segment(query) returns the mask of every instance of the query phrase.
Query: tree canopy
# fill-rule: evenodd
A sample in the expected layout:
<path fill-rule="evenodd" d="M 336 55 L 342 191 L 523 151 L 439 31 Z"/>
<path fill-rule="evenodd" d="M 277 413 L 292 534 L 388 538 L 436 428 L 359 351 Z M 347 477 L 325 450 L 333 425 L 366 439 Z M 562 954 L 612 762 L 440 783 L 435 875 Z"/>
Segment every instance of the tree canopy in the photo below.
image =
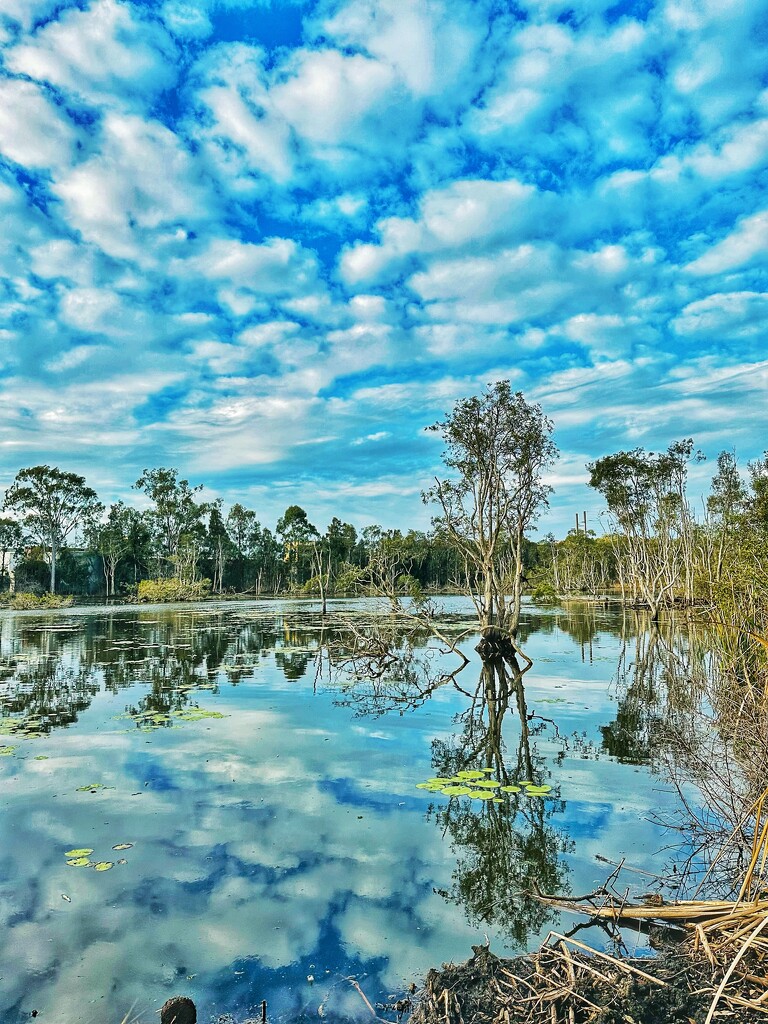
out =
<path fill-rule="evenodd" d="M 553 426 L 537 404 L 528 403 L 521 392 L 512 393 L 509 381 L 504 380 L 488 386 L 481 395 L 458 401 L 446 419 L 426 429 L 439 433 L 445 444 L 442 460 L 453 475 L 436 483 L 423 497 L 438 504 L 440 510 L 433 523 L 461 553 L 464 560 L 464 578 L 477 607 L 482 628 L 496 626 L 514 636 L 518 627 L 522 590 L 524 533 L 547 506 L 550 489 L 542 477 L 559 453 L 551 437 Z"/>
<path fill-rule="evenodd" d="M 58 553 L 68 537 L 77 526 L 89 519 L 95 519 L 103 509 L 95 491 L 86 485 L 84 477 L 45 464 L 20 470 L 5 495 L 4 508 L 16 512 L 21 518 L 26 528 L 50 554 L 50 591 L 55 594 L 56 584 L 56 570 Z"/>

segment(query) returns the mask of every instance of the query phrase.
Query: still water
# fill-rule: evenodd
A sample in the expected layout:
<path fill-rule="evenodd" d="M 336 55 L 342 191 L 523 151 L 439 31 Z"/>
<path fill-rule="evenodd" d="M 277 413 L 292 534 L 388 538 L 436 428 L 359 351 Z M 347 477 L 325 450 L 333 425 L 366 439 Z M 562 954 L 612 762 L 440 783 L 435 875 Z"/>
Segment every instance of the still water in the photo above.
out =
<path fill-rule="evenodd" d="M 428 689 L 418 668 L 406 680 L 353 683 L 318 659 L 340 615 L 360 612 L 360 602 L 338 602 L 324 620 L 310 602 L 264 602 L 2 614 L 0 618 L 0 1021 L 64 1022 L 157 1021 L 155 1011 L 173 993 L 192 996 L 202 1021 L 255 1016 L 266 999 L 271 1023 L 304 1014 L 370 1016 L 352 977 L 372 1003 L 398 998 L 431 967 L 471 956 L 471 945 L 486 942 L 499 954 L 535 947 L 551 928 L 569 928 L 574 920 L 546 909 L 522 892 L 533 883 L 550 892 L 588 893 L 610 873 L 601 856 L 662 876 L 669 866 L 668 840 L 657 821 L 676 812 L 678 794 L 652 764 L 647 717 L 630 701 L 643 637 L 612 611 L 527 608 L 520 635 L 534 664 L 519 683 L 482 673 L 471 634 L 461 645 L 475 660 L 454 678 Z M 430 778 L 489 767 L 486 777 L 510 786 L 527 781 L 552 786 L 543 798 L 509 791 L 488 800 L 446 796 L 415 787 Z M 425 647 L 423 669 L 433 678 L 456 667 L 456 661 Z M 449 630 L 471 609 L 457 598 L 446 603 Z M 633 894 L 649 887 L 648 876 L 637 874 Z"/>

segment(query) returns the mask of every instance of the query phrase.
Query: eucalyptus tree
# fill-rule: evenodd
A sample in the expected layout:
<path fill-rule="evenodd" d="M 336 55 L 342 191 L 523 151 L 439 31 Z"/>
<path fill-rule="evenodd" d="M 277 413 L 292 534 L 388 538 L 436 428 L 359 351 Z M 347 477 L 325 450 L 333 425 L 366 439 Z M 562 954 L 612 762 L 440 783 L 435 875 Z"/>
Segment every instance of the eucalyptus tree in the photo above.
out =
<path fill-rule="evenodd" d="M 295 586 L 299 580 L 300 568 L 309 553 L 314 559 L 314 551 L 320 535 L 317 529 L 308 519 L 307 512 L 301 507 L 297 505 L 290 505 L 285 511 L 283 515 L 277 522 L 276 529 L 282 540 L 284 549 L 284 560 L 289 566 L 291 584 Z"/>
<path fill-rule="evenodd" d="M 544 474 L 557 458 L 558 450 L 551 437 L 553 426 L 538 404 L 528 403 L 521 392 L 512 393 L 509 381 L 497 381 L 478 396 L 460 400 L 446 419 L 427 428 L 442 435 L 445 446 L 442 461 L 453 474 L 447 479 L 438 479 L 422 499 L 440 506 L 433 526 L 459 551 L 463 562 L 465 583 L 473 599 L 482 629 L 496 627 L 511 638 L 516 635 L 520 615 L 524 561 L 524 534 L 547 506 L 551 488 L 544 483 Z"/>
<path fill-rule="evenodd" d="M 563 540 L 557 542 L 551 533 L 545 539 L 546 547 L 542 543 L 537 554 L 546 554 L 545 566 L 538 566 L 535 572 L 540 587 L 556 595 L 569 595 L 582 594 L 597 595 L 605 593 L 613 581 L 615 573 L 615 555 L 609 538 L 595 536 L 593 531 L 576 531 L 572 529 Z"/>
<path fill-rule="evenodd" d="M 741 477 L 735 455 L 732 451 L 721 451 L 717 458 L 717 471 L 712 479 L 710 493 L 706 501 L 707 517 L 707 526 L 703 534 L 702 544 L 709 597 L 713 596 L 724 575 L 726 565 L 733 560 L 737 552 L 744 529 L 743 515 L 748 507 L 748 490 Z"/>
<path fill-rule="evenodd" d="M 230 509 L 225 521 L 225 526 L 234 549 L 234 555 L 236 563 L 236 577 L 238 589 L 242 591 L 245 587 L 245 567 L 246 559 L 252 555 L 258 543 L 261 529 L 256 512 L 243 506 L 239 503 L 235 503 Z"/>
<path fill-rule="evenodd" d="M 93 522 L 88 529 L 87 538 L 89 545 L 101 556 L 105 581 L 107 598 L 116 594 L 116 575 L 119 564 L 128 554 L 131 548 L 133 531 L 135 527 L 136 510 L 130 508 L 119 501 L 111 505 L 105 522 Z"/>
<path fill-rule="evenodd" d="M 676 593 L 681 592 L 688 601 L 693 599 L 693 523 L 686 495 L 688 465 L 693 451 L 693 440 L 687 439 L 670 445 L 666 452 L 654 453 L 638 448 L 609 455 L 588 464 L 590 485 L 603 495 L 615 529 L 613 535 L 618 541 L 616 552 L 622 563 L 618 571 L 626 574 L 633 596 L 649 607 L 653 621 L 657 620 L 661 607 L 674 601 Z"/>
<path fill-rule="evenodd" d="M 343 562 L 352 562 L 353 553 L 358 542 L 357 532 L 354 526 L 341 520 L 337 517 L 333 517 L 326 530 L 325 539 L 327 540 L 332 560 L 336 566 Z"/>
<path fill-rule="evenodd" d="M 196 501 L 196 496 L 202 489 L 202 484 L 192 488 L 186 479 L 179 479 L 177 469 L 156 468 L 145 470 L 133 486 L 147 495 L 154 505 L 145 513 L 154 538 L 160 569 L 172 567 L 172 574 L 181 579 L 194 578 L 204 535 L 203 516 L 208 510 L 208 504 Z"/>
<path fill-rule="evenodd" d="M 24 540 L 24 534 L 21 526 L 15 519 L 2 517 L 0 521 L 0 586 L 4 585 L 4 580 L 12 581 L 11 573 L 12 569 L 11 558 L 18 555 L 22 551 Z"/>
<path fill-rule="evenodd" d="M 27 531 L 41 544 L 49 559 L 51 593 L 55 593 L 57 559 L 68 537 L 80 526 L 85 527 L 99 516 L 103 509 L 94 490 L 87 486 L 83 476 L 46 465 L 20 469 L 5 495 L 4 508 L 17 514 Z"/>
<path fill-rule="evenodd" d="M 221 514 L 222 501 L 218 499 L 209 506 L 209 518 L 205 541 L 206 545 L 206 553 L 210 562 L 212 587 L 214 594 L 223 592 L 224 577 L 227 560 L 236 549 L 229 535 L 226 524 Z"/>

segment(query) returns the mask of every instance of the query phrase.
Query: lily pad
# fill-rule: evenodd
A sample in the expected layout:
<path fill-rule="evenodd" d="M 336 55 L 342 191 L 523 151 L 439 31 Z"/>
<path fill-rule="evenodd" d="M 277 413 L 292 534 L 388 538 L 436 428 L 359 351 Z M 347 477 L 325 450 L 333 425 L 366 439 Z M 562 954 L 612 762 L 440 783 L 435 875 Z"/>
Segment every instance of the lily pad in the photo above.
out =
<path fill-rule="evenodd" d="M 519 780 L 518 784 L 521 786 L 530 786 L 534 785 L 533 781 L 531 780 Z"/>
<path fill-rule="evenodd" d="M 427 784 L 439 784 L 444 785 L 452 783 L 455 780 L 452 778 L 438 777 L 434 777 L 427 780 Z"/>
<path fill-rule="evenodd" d="M 36 755 L 34 759 L 40 761 L 46 760 L 49 759 L 48 755 Z"/>
<path fill-rule="evenodd" d="M 490 800 L 494 798 L 494 792 L 487 790 L 471 790 L 469 794 L 472 798 L 477 799 L 486 800 Z"/>
<path fill-rule="evenodd" d="M 87 857 L 94 852 L 92 848 L 79 848 L 67 851 L 64 856 L 68 858 L 78 858 Z"/>
<path fill-rule="evenodd" d="M 113 846 L 112 849 L 116 851 L 121 851 L 133 848 L 134 844 L 132 843 L 120 843 Z"/>
<path fill-rule="evenodd" d="M 93 864 L 95 870 L 100 872 L 110 870 L 114 865 L 114 863 L 110 861 L 103 861 Z"/>
<path fill-rule="evenodd" d="M 500 787 L 501 784 L 495 780 L 482 779 L 484 780 L 478 780 L 472 784 L 477 787 L 490 788 L 495 788 Z"/>
<path fill-rule="evenodd" d="M 541 794 L 545 794 L 551 792 L 552 787 L 548 785 L 538 785 L 534 786 L 528 786 L 528 792 L 536 792 Z"/>
<path fill-rule="evenodd" d="M 442 788 L 441 792 L 446 795 L 455 796 L 467 795 L 472 793 L 472 789 L 468 786 L 456 785 L 450 785 Z"/>
<path fill-rule="evenodd" d="M 14 746 L 0 746 L 0 756 L 12 756 L 17 748 Z"/>
<path fill-rule="evenodd" d="M 91 862 L 88 856 L 82 856 L 67 860 L 66 862 L 68 866 L 78 867 L 82 867 L 91 866 L 93 862 Z"/>
<path fill-rule="evenodd" d="M 491 767 L 486 767 L 480 770 L 484 773 L 489 774 L 493 773 L 494 769 Z"/>
<path fill-rule="evenodd" d="M 463 779 L 478 779 L 482 778 L 484 773 L 478 770 L 462 770 L 457 773 L 457 777 Z"/>

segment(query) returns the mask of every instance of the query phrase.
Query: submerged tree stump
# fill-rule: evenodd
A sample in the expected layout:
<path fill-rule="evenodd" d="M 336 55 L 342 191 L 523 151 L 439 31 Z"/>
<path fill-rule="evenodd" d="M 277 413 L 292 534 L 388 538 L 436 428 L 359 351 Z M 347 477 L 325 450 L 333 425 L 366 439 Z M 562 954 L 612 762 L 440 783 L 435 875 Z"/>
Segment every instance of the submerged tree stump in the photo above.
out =
<path fill-rule="evenodd" d="M 511 637 L 497 626 L 485 627 L 482 633 L 481 639 L 475 648 L 483 660 L 491 660 L 498 657 L 509 658 L 514 656 L 516 649 Z"/>

